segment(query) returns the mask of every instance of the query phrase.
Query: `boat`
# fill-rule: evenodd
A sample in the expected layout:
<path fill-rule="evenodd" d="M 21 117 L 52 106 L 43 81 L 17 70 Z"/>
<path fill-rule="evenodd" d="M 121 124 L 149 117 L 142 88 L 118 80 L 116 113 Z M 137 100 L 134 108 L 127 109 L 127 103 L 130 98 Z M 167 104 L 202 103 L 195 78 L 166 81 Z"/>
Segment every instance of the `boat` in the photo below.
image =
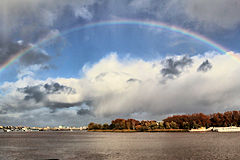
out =
<path fill-rule="evenodd" d="M 231 126 L 229 127 L 215 127 L 211 130 L 218 132 L 240 132 L 240 127 L 235 126 Z"/>
<path fill-rule="evenodd" d="M 206 127 L 201 127 L 201 128 L 188 130 L 191 132 L 203 132 L 207 131 Z"/>
<path fill-rule="evenodd" d="M 11 132 L 11 130 L 9 129 L 4 129 L 4 132 Z"/>
<path fill-rule="evenodd" d="M 212 127 L 207 128 L 205 127 L 201 127 L 201 128 L 188 130 L 191 132 L 207 132 L 212 131 Z"/>

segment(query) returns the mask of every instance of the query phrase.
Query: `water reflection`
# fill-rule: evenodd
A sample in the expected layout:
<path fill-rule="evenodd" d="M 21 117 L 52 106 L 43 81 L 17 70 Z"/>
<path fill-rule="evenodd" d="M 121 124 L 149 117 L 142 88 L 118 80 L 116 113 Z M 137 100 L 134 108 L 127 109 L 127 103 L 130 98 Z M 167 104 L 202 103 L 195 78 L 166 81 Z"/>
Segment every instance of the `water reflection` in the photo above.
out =
<path fill-rule="evenodd" d="M 97 159 L 95 160 L 104 159 L 135 159 L 139 160 L 144 159 L 240 159 L 240 155 L 238 153 L 240 148 L 240 144 L 238 141 L 240 137 L 240 133 L 162 133 L 100 133 L 78 132 L 29 132 L 25 133 L 0 133 L 0 160 L 15 159 Z"/>

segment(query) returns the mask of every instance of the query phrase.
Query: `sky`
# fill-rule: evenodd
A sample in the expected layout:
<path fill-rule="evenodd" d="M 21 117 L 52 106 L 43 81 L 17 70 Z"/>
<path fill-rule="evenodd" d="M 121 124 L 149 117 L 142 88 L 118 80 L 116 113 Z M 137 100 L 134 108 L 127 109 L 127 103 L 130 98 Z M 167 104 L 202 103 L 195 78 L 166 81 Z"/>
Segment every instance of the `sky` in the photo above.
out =
<path fill-rule="evenodd" d="M 207 113 L 222 112 L 230 110 L 239 110 L 240 106 L 240 44 L 240 0 L 234 0 L 135 0 L 33 0 L 9 0 L 0 2 L 0 125 L 55 126 L 61 125 L 72 126 L 79 126 L 86 125 L 92 121 L 102 123 L 118 118 L 154 119 L 159 121 L 174 114 L 189 114 L 198 112 Z"/>

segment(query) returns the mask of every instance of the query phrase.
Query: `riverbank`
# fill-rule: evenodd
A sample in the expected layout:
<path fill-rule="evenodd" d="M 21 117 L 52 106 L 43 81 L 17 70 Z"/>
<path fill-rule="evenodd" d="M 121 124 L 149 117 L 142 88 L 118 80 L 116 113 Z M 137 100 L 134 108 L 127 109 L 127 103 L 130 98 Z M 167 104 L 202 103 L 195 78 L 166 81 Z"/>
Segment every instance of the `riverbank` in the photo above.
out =
<path fill-rule="evenodd" d="M 88 132 L 189 132 L 189 130 L 185 129 L 161 129 L 147 130 L 144 131 L 132 130 L 125 129 L 121 130 L 107 130 L 97 129 L 95 130 L 88 130 Z"/>

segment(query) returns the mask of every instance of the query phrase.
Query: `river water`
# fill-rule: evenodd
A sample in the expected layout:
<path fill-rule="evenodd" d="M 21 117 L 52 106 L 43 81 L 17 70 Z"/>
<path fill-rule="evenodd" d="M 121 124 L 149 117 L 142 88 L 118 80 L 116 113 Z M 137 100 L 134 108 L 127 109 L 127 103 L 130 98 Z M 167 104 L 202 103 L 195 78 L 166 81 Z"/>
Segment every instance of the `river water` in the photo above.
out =
<path fill-rule="evenodd" d="M 65 159 L 69 160 L 86 159 L 94 159 L 98 160 L 105 159 L 117 159 L 122 160 L 126 159 L 130 160 L 132 159 L 136 160 L 147 159 L 167 159 L 171 160 L 180 159 L 204 159 L 202 160 L 211 159 L 213 160 L 218 159 L 233 159 L 240 160 L 240 133 L 215 133 L 211 132 L 205 133 L 140 133 L 142 132 L 134 133 L 111 133 L 89 132 L 12 132 L 9 133 L 0 133 L 0 159 L 3 160 L 14 159 L 18 160 L 25 159 L 23 160 L 34 159 Z"/>

